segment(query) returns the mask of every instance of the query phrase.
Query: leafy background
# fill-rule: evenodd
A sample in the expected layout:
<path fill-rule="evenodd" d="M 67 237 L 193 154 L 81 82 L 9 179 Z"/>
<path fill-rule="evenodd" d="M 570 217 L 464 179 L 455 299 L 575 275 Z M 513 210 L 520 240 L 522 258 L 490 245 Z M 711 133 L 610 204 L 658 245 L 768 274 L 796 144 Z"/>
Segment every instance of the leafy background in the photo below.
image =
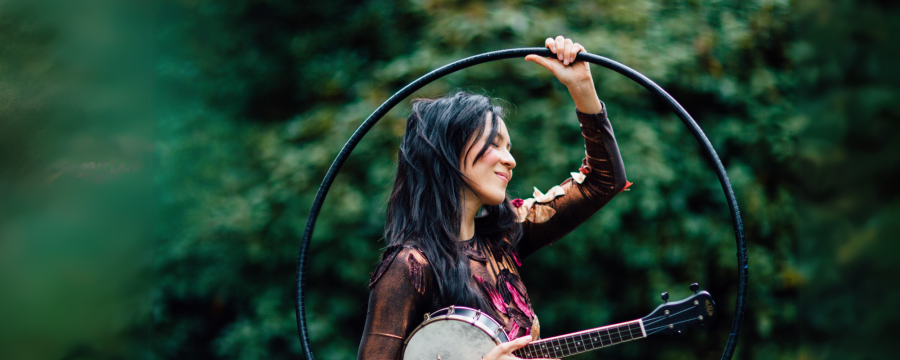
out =
<path fill-rule="evenodd" d="M 400 1 L 172 0 L 132 4 L 103 0 L 70 3 L 45 1 L 0 2 L 0 200 L 0 283 L 6 295 L 0 297 L 0 357 L 15 359 L 281 359 L 301 357 L 292 300 L 296 256 L 309 207 L 323 175 L 345 141 L 366 116 L 402 86 L 438 66 L 484 51 L 541 45 L 545 37 L 563 34 L 648 76 L 672 94 L 702 126 L 725 164 L 741 206 L 750 251 L 750 301 L 735 359 L 887 359 L 897 327 L 894 253 L 899 199 L 892 180 L 897 171 L 898 74 L 891 66 L 898 50 L 889 42 L 900 23 L 894 3 L 874 1 Z M 737 274 L 733 231 L 721 187 L 692 137 L 666 107 L 628 79 L 602 68 L 592 67 L 598 93 L 608 107 L 632 188 L 563 240 L 525 260 L 521 270 L 547 337 L 643 316 L 660 303 L 658 294 L 666 290 L 676 299 L 688 296 L 690 282 L 698 282 L 716 298 L 720 318 L 708 331 L 692 330 L 677 338 L 659 337 L 583 354 L 572 358 L 714 359 L 720 357 L 733 317 Z M 307 316 L 314 352 L 321 358 L 354 359 L 365 318 L 368 274 L 378 261 L 386 201 L 409 103 L 403 103 L 377 124 L 350 156 L 326 199 L 313 239 L 308 280 Z M 528 197 L 534 187 L 544 190 L 564 180 L 584 156 L 573 105 L 563 86 L 541 67 L 519 60 L 505 60 L 469 68 L 425 87 L 415 96 L 432 97 L 463 89 L 503 99 L 518 165 L 512 197 Z"/>

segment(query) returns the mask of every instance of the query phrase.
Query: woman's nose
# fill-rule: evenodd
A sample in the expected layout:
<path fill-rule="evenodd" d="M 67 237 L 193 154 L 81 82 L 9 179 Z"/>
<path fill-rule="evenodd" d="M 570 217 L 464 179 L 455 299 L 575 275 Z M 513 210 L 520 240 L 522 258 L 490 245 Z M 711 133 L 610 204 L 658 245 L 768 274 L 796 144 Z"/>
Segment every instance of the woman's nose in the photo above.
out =
<path fill-rule="evenodd" d="M 516 164 L 516 162 L 514 158 L 511 154 L 510 152 L 506 151 L 504 155 L 501 159 L 504 165 L 505 165 L 511 169 L 515 168 Z"/>

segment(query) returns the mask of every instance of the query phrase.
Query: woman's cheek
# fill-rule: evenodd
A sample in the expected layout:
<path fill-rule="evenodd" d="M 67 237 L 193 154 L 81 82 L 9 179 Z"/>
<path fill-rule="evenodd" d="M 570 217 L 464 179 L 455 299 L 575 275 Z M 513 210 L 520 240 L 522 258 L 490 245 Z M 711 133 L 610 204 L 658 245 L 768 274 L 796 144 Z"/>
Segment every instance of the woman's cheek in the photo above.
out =
<path fill-rule="evenodd" d="M 500 160 L 500 153 L 494 149 L 489 147 L 482 158 L 482 159 L 486 165 L 491 166 L 491 167 Z"/>

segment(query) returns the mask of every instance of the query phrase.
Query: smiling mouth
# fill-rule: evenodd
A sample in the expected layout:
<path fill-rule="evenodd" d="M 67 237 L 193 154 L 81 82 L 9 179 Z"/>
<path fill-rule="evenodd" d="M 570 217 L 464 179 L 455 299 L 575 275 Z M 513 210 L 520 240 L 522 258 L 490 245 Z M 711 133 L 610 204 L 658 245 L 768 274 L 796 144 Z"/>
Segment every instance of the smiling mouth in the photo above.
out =
<path fill-rule="evenodd" d="M 507 174 L 497 173 L 495 173 L 496 175 L 502 179 L 507 183 L 508 183 L 510 179 L 509 178 Z"/>

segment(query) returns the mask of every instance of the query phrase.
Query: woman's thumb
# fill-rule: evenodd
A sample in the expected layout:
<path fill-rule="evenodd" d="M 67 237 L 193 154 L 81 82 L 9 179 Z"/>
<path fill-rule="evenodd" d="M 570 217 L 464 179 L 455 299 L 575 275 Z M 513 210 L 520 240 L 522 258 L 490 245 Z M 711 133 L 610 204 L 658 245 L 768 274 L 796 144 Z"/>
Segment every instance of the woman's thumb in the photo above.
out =
<path fill-rule="evenodd" d="M 551 69 L 547 59 L 538 55 L 537 55 L 531 54 L 533 55 L 527 55 L 525 58 L 526 61 L 531 61 L 535 63 L 544 67 L 549 70 Z"/>
<path fill-rule="evenodd" d="M 525 346 L 532 341 L 532 337 L 530 335 L 526 335 L 521 337 L 514 340 L 514 348 L 517 349 L 521 348 Z"/>

